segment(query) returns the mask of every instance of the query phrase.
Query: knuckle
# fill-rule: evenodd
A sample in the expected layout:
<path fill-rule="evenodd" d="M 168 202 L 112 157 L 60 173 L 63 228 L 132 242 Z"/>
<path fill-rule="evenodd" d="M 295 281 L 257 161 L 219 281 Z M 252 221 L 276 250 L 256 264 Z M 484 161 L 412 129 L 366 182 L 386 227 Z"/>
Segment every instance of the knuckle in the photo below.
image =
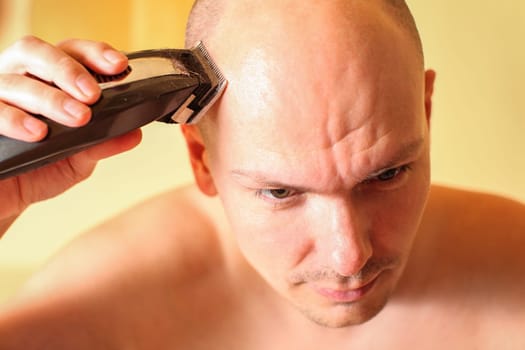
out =
<path fill-rule="evenodd" d="M 61 72 L 66 76 L 71 75 L 75 75 L 79 73 L 80 67 L 79 63 L 69 55 L 64 55 L 57 60 L 56 66 L 60 73 Z"/>
<path fill-rule="evenodd" d="M 7 135 L 9 136 L 13 130 L 15 126 L 15 120 L 22 116 L 23 112 L 9 105 L 0 102 L 0 134 Z"/>
<path fill-rule="evenodd" d="M 80 39 L 72 38 L 67 38 L 57 43 L 56 46 L 60 48 L 64 48 L 76 44 L 76 43 L 81 41 Z"/>
<path fill-rule="evenodd" d="M 16 74 L 4 74 L 0 75 L 0 89 L 4 91 L 15 91 L 20 80 L 20 76 Z"/>
<path fill-rule="evenodd" d="M 96 41 L 73 38 L 60 41 L 56 46 L 66 50 L 72 50 L 70 49 L 76 50 L 83 47 L 83 50 L 91 50 L 95 51 L 99 50 L 101 51 L 112 47 L 104 41 Z"/>
<path fill-rule="evenodd" d="M 76 66 L 76 62 L 72 57 L 67 55 L 63 55 L 58 59 L 57 64 L 60 68 L 61 69 L 70 69 Z"/>
<path fill-rule="evenodd" d="M 0 53 L 0 72 L 14 72 L 21 71 L 20 67 L 23 60 L 24 55 L 27 55 L 28 52 L 33 52 L 36 48 L 44 43 L 41 39 L 31 35 L 26 35 L 13 43 Z"/>
<path fill-rule="evenodd" d="M 70 44 L 70 43 L 74 41 L 74 39 L 70 38 L 66 38 L 68 39 L 64 39 L 60 41 L 56 44 L 58 48 L 59 47 L 66 46 Z"/>
<path fill-rule="evenodd" d="M 8 104 L 12 106 L 22 106 L 30 102 L 32 100 L 26 96 L 27 82 L 29 78 L 18 74 L 11 73 L 0 75 L 0 103 L 4 103 Z"/>
<path fill-rule="evenodd" d="M 61 168 L 62 172 L 62 176 L 68 179 L 71 184 L 77 183 L 82 181 L 88 178 L 92 173 L 94 169 L 94 165 L 90 162 L 82 158 L 82 154 L 78 155 L 74 155 L 65 159 L 62 167 Z"/>
<path fill-rule="evenodd" d="M 96 50 L 101 52 L 106 50 L 108 49 L 112 49 L 112 46 L 105 42 L 101 41 L 102 42 L 96 42 L 94 43 L 94 47 Z"/>
<path fill-rule="evenodd" d="M 43 45 L 44 41 L 35 36 L 31 35 L 25 35 L 13 44 L 12 48 L 16 51 L 19 51 L 24 52 L 33 48 L 36 46 Z"/>
<path fill-rule="evenodd" d="M 46 115 L 55 111 L 61 110 L 62 108 L 63 101 L 65 97 L 65 93 L 57 89 L 53 88 L 46 88 L 42 90 L 40 98 L 42 102 L 41 109 L 41 113 Z"/>

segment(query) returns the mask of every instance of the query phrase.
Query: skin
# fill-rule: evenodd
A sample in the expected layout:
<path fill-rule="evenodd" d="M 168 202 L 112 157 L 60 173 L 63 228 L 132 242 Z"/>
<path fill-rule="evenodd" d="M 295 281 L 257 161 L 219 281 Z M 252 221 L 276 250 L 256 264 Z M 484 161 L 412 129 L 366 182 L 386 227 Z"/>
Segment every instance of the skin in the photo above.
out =
<path fill-rule="evenodd" d="M 244 41 L 228 28 L 220 28 L 210 43 L 232 84 L 213 120 L 212 133 L 204 147 L 209 150 L 209 163 L 199 169 L 209 168 L 209 173 L 198 173 L 198 181 L 213 184 L 207 191 L 219 193 L 243 253 L 271 285 L 317 323 L 335 327 L 362 323 L 380 311 L 400 276 L 417 229 L 429 187 L 428 124 L 430 113 L 425 110 L 425 96 L 429 106 L 434 72 L 425 73 L 420 68 L 414 45 L 408 36 L 376 6 L 357 4 L 345 11 L 363 13 L 365 19 L 351 22 L 336 14 L 340 6 L 325 6 L 320 14 L 304 19 L 299 13 L 286 16 L 273 14 L 274 29 L 250 34 L 250 45 L 223 56 L 222 38 L 229 37 L 238 42 Z M 339 30 L 342 26 L 351 27 L 350 32 L 368 31 L 367 26 L 377 26 L 377 34 L 370 34 L 368 44 L 359 46 L 359 56 L 351 54 L 359 44 L 360 37 L 346 39 L 347 33 Z M 361 288 L 373 282 L 374 286 L 365 298 L 354 303 L 352 295 L 361 293 Z M 262 27 L 266 17 L 250 16 L 250 22 L 256 27 Z M 386 181 L 379 180 L 378 175 L 389 171 L 396 174 Z M 287 37 L 276 44 L 274 39 L 284 27 Z M 277 199 L 270 191 L 284 190 L 287 197 Z M 315 12 L 306 5 L 300 11 Z M 283 57 L 274 53 L 292 51 Z M 318 56 L 318 50 L 331 54 Z M 302 18 L 302 26 L 297 25 L 297 18 Z M 370 17 L 379 19 L 370 25 Z M 335 294 L 332 299 L 321 294 Z M 293 72 L 294 80 L 285 72 Z M 382 59 L 390 56 L 388 64 Z"/>
<path fill-rule="evenodd" d="M 77 127 L 84 125 L 90 120 L 91 112 L 87 105 L 95 102 L 100 97 L 100 89 L 85 67 L 104 74 L 116 74 L 126 67 L 126 57 L 106 44 L 87 41 L 67 40 L 55 47 L 35 37 L 27 36 L 18 41 L 0 54 L 0 134 L 24 141 L 38 141 L 45 137 L 47 130 L 46 124 L 30 116 L 30 113 L 36 113 L 68 126 Z M 0 207 L 0 228 L 7 229 L 10 225 L 30 204 L 56 196 L 89 176 L 99 160 L 133 148 L 140 142 L 141 134 L 139 130 L 92 148 L 61 161 L 23 175 L 0 181 L 0 191 L 3 197 Z M 48 84 L 54 84 L 58 89 Z"/>
<path fill-rule="evenodd" d="M 206 45 L 230 81 L 227 91 L 201 126 L 183 126 L 197 185 L 162 194 L 110 220 L 69 245 L 0 312 L 0 349 L 178 348 L 185 349 L 213 349 L 426 348 L 523 348 L 523 255 L 519 250 L 525 242 L 525 206 L 499 197 L 430 186 L 429 153 L 429 129 L 434 72 L 423 70 L 410 38 L 371 2 L 359 2 L 342 10 L 336 2 L 309 3 L 282 11 L 277 1 L 243 23 L 242 8 L 227 8 L 224 20 Z M 57 69 L 47 54 L 68 54 L 87 64 L 78 53 L 93 48 L 92 63 L 96 70 L 103 70 L 105 45 L 79 41 L 67 42 L 57 49 L 29 37 L 0 58 L 4 68 L 11 57 L 34 51 L 47 70 Z M 84 68 L 71 61 L 73 69 L 55 84 L 71 95 Z M 19 75 L 18 91 L 45 101 Z M 120 151 L 127 139 L 100 146 L 97 152 Z M 14 199 L 4 220 L 20 213 Z M 25 120 L 20 111 L 30 109 L 21 105 L 10 121 Z M 350 10 L 361 14 L 348 23 L 343 14 Z M 59 114 L 61 103 L 49 109 Z M 228 42 L 240 43 L 231 51 Z M 62 180 L 52 184 L 60 191 Z M 271 17 L 273 26 L 262 25 Z"/>

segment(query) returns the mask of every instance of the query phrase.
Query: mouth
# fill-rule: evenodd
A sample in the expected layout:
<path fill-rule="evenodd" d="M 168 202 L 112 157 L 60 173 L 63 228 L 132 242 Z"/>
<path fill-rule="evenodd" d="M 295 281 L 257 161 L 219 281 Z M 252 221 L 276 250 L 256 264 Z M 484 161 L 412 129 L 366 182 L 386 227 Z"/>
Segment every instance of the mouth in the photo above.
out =
<path fill-rule="evenodd" d="M 368 282 L 358 287 L 354 288 L 349 287 L 345 286 L 312 286 L 313 290 L 320 295 L 325 298 L 332 302 L 337 303 L 351 303 L 356 302 L 362 299 L 372 290 L 380 276 L 378 275 Z"/>

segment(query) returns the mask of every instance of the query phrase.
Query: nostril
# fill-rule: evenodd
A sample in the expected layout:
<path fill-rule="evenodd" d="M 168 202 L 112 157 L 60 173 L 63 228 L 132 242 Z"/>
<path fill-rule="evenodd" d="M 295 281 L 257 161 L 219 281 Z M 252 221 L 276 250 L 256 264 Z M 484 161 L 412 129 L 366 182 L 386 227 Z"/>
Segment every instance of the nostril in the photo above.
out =
<path fill-rule="evenodd" d="M 354 275 L 360 271 L 364 267 L 371 257 L 373 252 L 371 241 L 370 216 L 364 212 L 362 207 L 353 205 L 351 198 L 347 197 L 338 197 L 334 200 L 326 203 L 326 210 L 325 214 L 330 218 L 330 230 L 328 234 L 324 236 L 324 247 L 327 248 L 326 253 L 333 270 L 337 271 L 341 276 L 349 276 Z"/>
<path fill-rule="evenodd" d="M 333 250 L 331 254 L 331 257 L 334 270 L 343 276 L 349 276 L 357 274 L 366 264 L 371 257 L 373 251 L 368 236 L 364 237 L 357 237 L 354 235 L 338 235 L 335 240 Z"/>

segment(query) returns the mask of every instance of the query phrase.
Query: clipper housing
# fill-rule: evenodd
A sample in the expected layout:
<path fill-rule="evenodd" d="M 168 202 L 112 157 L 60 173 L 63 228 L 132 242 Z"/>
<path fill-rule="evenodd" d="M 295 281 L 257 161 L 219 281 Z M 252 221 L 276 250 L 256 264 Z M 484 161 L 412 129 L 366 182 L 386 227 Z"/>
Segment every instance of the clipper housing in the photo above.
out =
<path fill-rule="evenodd" d="M 73 128 L 65 126 L 39 116 L 35 116 L 48 124 L 48 135 L 40 142 L 28 143 L 0 136 L 0 179 L 16 175 L 64 158 L 93 145 L 141 127 L 153 121 L 184 124 L 198 122 L 206 112 L 221 95 L 227 83 L 221 72 L 209 55 L 202 43 L 198 43 L 193 49 L 166 49 L 141 51 L 128 54 L 129 66 L 124 72 L 113 76 L 94 74 L 102 90 L 102 96 L 92 107 L 92 117 L 90 122 L 83 127 Z"/>

